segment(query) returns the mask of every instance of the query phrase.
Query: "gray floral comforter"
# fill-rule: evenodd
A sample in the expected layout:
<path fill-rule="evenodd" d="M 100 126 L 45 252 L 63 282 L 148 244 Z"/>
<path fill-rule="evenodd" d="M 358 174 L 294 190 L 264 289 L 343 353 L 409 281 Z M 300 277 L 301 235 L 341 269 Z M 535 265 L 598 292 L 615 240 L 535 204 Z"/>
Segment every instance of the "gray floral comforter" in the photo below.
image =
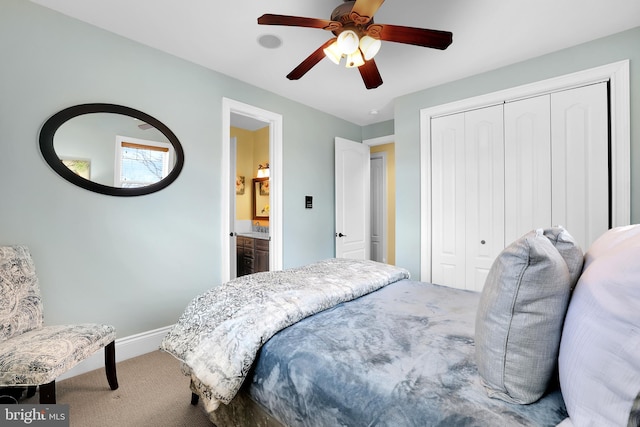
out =
<path fill-rule="evenodd" d="M 191 376 L 193 391 L 200 395 L 207 411 L 214 411 L 221 403 L 229 403 L 240 388 L 261 346 L 277 332 L 309 316 L 347 301 L 352 300 L 410 276 L 406 270 L 389 265 L 368 261 L 340 259 L 330 259 L 299 268 L 244 276 L 212 289 L 194 299 L 162 342 L 161 349 L 182 360 L 185 373 Z"/>

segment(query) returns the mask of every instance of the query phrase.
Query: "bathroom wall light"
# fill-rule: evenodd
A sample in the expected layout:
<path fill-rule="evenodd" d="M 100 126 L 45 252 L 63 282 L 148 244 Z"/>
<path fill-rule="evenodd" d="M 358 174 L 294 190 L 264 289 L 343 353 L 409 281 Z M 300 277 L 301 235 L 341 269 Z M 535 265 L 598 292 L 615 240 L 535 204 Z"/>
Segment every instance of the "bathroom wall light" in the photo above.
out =
<path fill-rule="evenodd" d="M 258 178 L 269 178 L 270 174 L 269 169 L 269 165 L 267 162 L 265 165 L 259 164 L 258 168 L 257 177 Z"/>

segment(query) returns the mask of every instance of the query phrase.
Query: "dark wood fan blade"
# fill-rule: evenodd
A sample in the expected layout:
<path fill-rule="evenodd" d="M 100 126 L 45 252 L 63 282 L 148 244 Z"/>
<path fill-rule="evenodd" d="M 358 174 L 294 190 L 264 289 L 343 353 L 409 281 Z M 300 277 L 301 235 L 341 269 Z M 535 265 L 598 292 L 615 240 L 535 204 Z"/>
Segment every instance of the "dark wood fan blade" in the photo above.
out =
<path fill-rule="evenodd" d="M 418 28 L 384 24 L 373 24 L 368 29 L 368 33 L 373 37 L 378 38 L 384 41 L 389 41 L 445 50 L 452 42 L 452 34 L 451 32 Z"/>
<path fill-rule="evenodd" d="M 356 1 L 352 9 L 351 16 L 352 20 L 357 24 L 364 25 L 370 21 L 384 1 L 385 0 L 356 0 Z"/>
<path fill-rule="evenodd" d="M 383 82 L 375 61 L 371 59 L 366 61 L 364 65 L 358 67 L 362 78 L 367 89 L 373 89 L 379 87 Z"/>
<path fill-rule="evenodd" d="M 265 25 L 276 25 L 289 26 L 304 27 L 325 29 L 333 31 L 342 27 L 341 23 L 334 21 L 313 18 L 309 18 L 294 16 L 270 14 L 265 14 L 257 19 L 258 24 Z"/>
<path fill-rule="evenodd" d="M 286 77 L 291 80 L 298 80 L 325 57 L 323 50 L 336 40 L 334 37 L 326 42 L 321 46 L 289 73 Z"/>

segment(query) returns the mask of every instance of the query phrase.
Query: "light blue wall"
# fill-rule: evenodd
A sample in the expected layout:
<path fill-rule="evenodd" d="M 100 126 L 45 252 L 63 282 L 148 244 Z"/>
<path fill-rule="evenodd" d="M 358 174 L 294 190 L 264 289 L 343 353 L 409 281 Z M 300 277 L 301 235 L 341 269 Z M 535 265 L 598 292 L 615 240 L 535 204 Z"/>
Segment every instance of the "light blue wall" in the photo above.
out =
<path fill-rule="evenodd" d="M 625 59 L 631 59 L 632 121 L 632 182 L 637 183 L 640 164 L 640 66 L 640 28 L 488 73 L 396 99 L 395 120 L 362 128 L 257 88 L 98 29 L 23 0 L 0 1 L 0 221 L 0 244 L 25 243 L 32 248 L 43 290 L 47 323 L 95 321 L 115 324 L 121 337 L 172 324 L 193 296 L 220 282 L 220 207 L 221 101 L 223 96 L 284 115 L 284 267 L 293 267 L 334 255 L 333 137 L 361 140 L 395 133 L 397 183 L 396 264 L 410 269 L 414 277 L 419 277 L 419 193 L 419 109 Z M 43 160 L 38 148 L 38 132 L 46 119 L 62 108 L 86 102 L 117 103 L 141 110 L 164 122 L 179 138 L 185 150 L 185 168 L 175 183 L 156 194 L 132 198 L 117 198 L 96 194 L 71 185 L 55 174 Z M 632 222 L 640 222 L 640 185 L 632 185 Z M 314 209 L 304 209 L 304 195 L 314 195 Z"/>
<path fill-rule="evenodd" d="M 220 282 L 221 235 L 220 178 L 222 97 L 226 97 L 284 115 L 284 267 L 295 266 L 334 256 L 333 168 L 334 136 L 360 140 L 361 127 L 88 25 L 23 0 L 1 0 L 0 13 L 0 244 L 26 243 L 33 251 L 45 303 L 45 322 L 52 323 L 97 321 L 115 324 L 121 337 L 173 324 L 191 298 Z M 38 132 L 48 117 L 65 107 L 88 102 L 116 103 L 144 111 L 166 124 L 178 137 L 186 151 L 184 169 L 177 181 L 162 191 L 142 197 L 120 198 L 96 194 L 74 186 L 56 175 L 44 161 L 38 149 Z M 304 195 L 314 195 L 314 210 L 304 210 Z"/>
<path fill-rule="evenodd" d="M 392 135 L 394 134 L 394 120 L 389 120 L 387 121 L 381 122 L 365 126 L 362 131 L 362 139 L 365 140 L 370 139 Z"/>
<path fill-rule="evenodd" d="M 633 224 L 640 221 L 640 27 L 628 31 L 496 70 L 398 98 L 395 102 L 395 144 L 397 180 L 396 195 L 397 207 L 396 234 L 396 264 L 410 270 L 413 277 L 420 277 L 420 150 L 419 113 L 420 109 L 497 91 L 630 58 L 631 78 L 631 218 Z"/>

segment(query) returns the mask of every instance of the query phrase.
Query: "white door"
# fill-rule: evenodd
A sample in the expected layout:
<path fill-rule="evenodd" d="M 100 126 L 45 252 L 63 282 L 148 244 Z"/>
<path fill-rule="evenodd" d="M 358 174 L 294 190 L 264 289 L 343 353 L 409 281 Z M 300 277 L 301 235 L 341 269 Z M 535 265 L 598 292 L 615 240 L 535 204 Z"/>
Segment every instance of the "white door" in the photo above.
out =
<path fill-rule="evenodd" d="M 431 122 L 432 140 L 432 272 L 431 282 L 438 284 L 456 287 L 463 287 L 465 279 L 465 190 L 465 138 L 464 113 L 460 113 L 435 119 Z"/>
<path fill-rule="evenodd" d="M 387 187 L 386 180 L 386 158 L 385 153 L 371 153 L 371 177 L 370 181 L 371 189 L 371 260 L 386 263 L 387 259 L 386 255 L 387 251 L 386 240 L 386 192 Z"/>
<path fill-rule="evenodd" d="M 609 228 L 609 173 L 607 83 L 592 85 L 507 103 L 505 107 L 506 173 L 505 202 L 506 221 L 505 226 L 505 240 L 507 244 L 532 229 L 560 225 L 565 226 L 585 251 L 594 240 Z"/>
<path fill-rule="evenodd" d="M 433 119 L 431 124 L 432 136 L 432 282 L 443 285 L 464 289 L 481 290 L 494 259 L 504 247 L 504 160 L 503 115 L 502 104 L 482 109 Z"/>
<path fill-rule="evenodd" d="M 335 247 L 336 257 L 340 258 L 363 259 L 370 259 L 370 154 L 369 147 L 365 144 L 336 137 L 335 142 L 335 204 L 336 214 Z"/>
<path fill-rule="evenodd" d="M 552 225 L 551 212 L 551 154 L 550 95 L 545 95 L 506 103 L 504 107 L 505 137 L 505 215 L 505 243 L 509 244 L 533 229 L 548 227 Z"/>
<path fill-rule="evenodd" d="M 552 201 L 553 209 L 552 220 L 554 224 L 564 225 L 585 252 L 592 242 L 610 227 L 609 201 L 609 161 L 608 92 L 606 82 L 598 84 L 555 93 L 551 95 L 552 127 L 552 164 L 553 184 Z"/>
<path fill-rule="evenodd" d="M 494 260 L 504 248 L 504 226 L 505 222 L 504 211 L 504 149 L 503 126 L 503 105 L 498 105 L 465 113 L 465 169 L 466 173 L 465 202 L 466 223 L 465 228 L 465 262 L 466 266 L 465 283 L 459 287 L 479 291 L 483 288 L 486 278 Z"/>

